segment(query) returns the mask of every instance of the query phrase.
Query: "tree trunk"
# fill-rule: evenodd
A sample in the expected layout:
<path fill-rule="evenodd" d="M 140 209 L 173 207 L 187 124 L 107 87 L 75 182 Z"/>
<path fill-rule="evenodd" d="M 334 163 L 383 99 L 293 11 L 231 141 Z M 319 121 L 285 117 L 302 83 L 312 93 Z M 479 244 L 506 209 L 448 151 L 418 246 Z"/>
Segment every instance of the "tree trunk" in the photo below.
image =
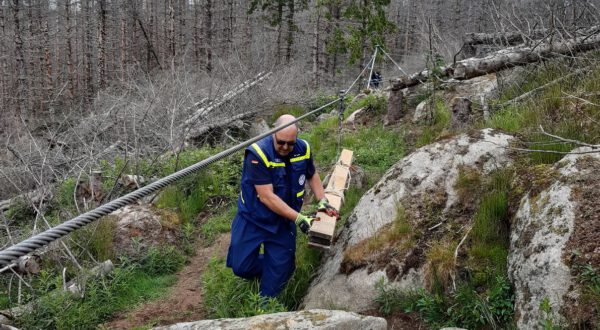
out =
<path fill-rule="evenodd" d="M 106 31 L 107 27 L 107 21 L 106 0 L 98 0 L 99 8 L 99 24 L 100 22 L 98 37 L 98 72 L 99 88 L 103 89 L 106 85 L 106 39 L 107 35 Z"/>
<path fill-rule="evenodd" d="M 314 87 L 319 87 L 319 72 L 320 52 L 319 48 L 320 38 L 320 17 L 321 13 L 320 12 L 320 8 L 317 8 L 317 11 L 315 21 L 313 38 L 314 38 L 312 50 L 313 52 L 313 61 L 312 65 L 313 75 L 313 79 Z"/>
<path fill-rule="evenodd" d="M 562 54 L 571 54 L 594 49 L 600 47 L 600 33 L 590 31 L 587 37 L 578 37 L 558 42 L 537 44 L 537 47 L 517 46 L 500 50 L 483 58 L 469 58 L 458 62 L 453 66 L 444 67 L 439 69 L 441 77 L 446 77 L 450 76 L 456 79 L 468 79 L 505 69 L 511 67 L 523 65 L 530 63 L 536 62 Z M 392 83 L 393 88 L 400 89 L 420 84 L 430 78 L 430 73 L 427 69 L 408 76 L 401 76 Z"/>
<path fill-rule="evenodd" d="M 206 0 L 205 13 L 205 33 L 204 52 L 206 64 L 205 68 L 209 72 L 211 72 L 213 68 L 212 59 L 212 48 L 213 28 L 212 26 L 213 12 L 212 10 L 213 0 Z"/>
<path fill-rule="evenodd" d="M 17 83 L 15 109 L 15 114 L 18 119 L 21 116 L 27 101 L 27 73 L 23 48 L 23 41 L 21 37 L 20 18 L 20 4 L 19 0 L 11 0 L 11 4 L 13 17 L 14 31 L 13 41 L 15 46 L 15 58 Z"/>
<path fill-rule="evenodd" d="M 278 1 L 277 14 L 278 29 L 277 30 L 278 36 L 277 34 L 276 49 L 276 57 L 275 62 L 277 66 L 280 62 L 281 56 L 282 28 L 282 24 L 281 24 L 283 16 L 283 1 Z"/>
<path fill-rule="evenodd" d="M 74 61 L 73 43 L 72 30 L 71 15 L 70 4 L 71 0 L 65 0 L 65 14 L 66 36 L 66 44 L 67 52 L 66 56 L 67 66 L 67 71 L 68 97 L 69 103 L 72 103 L 74 98 L 76 94 L 75 77 L 75 72 L 73 67 Z"/>
<path fill-rule="evenodd" d="M 290 63 L 292 56 L 292 49 L 294 41 L 294 34 L 296 27 L 294 22 L 295 8 L 295 0 L 288 0 L 288 4 L 287 27 L 288 29 L 287 34 L 286 59 L 286 63 Z"/>
<path fill-rule="evenodd" d="M 50 42 L 49 28 L 48 15 L 50 11 L 49 6 L 49 0 L 42 0 L 43 7 L 40 7 L 38 15 L 40 23 L 42 25 L 43 47 L 43 56 L 41 65 L 44 69 L 42 70 L 42 74 L 44 74 L 45 80 L 43 88 L 43 94 L 45 102 L 49 102 L 52 96 L 52 92 L 54 88 L 54 85 L 52 57 Z M 42 16 L 42 12 L 46 13 Z"/>
<path fill-rule="evenodd" d="M 125 80 L 125 72 L 127 64 L 127 14 L 128 12 L 126 4 L 121 4 L 120 25 L 120 34 L 119 53 L 120 57 L 119 58 L 119 76 L 122 82 Z M 148 66 L 148 60 L 147 63 Z"/>

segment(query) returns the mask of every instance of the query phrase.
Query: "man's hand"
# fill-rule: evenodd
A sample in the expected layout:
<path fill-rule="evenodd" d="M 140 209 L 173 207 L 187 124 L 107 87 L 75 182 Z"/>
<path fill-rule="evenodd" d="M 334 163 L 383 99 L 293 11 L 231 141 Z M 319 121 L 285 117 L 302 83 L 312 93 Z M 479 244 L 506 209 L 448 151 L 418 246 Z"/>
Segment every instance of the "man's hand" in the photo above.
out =
<path fill-rule="evenodd" d="M 312 223 L 315 219 L 311 217 L 306 216 L 300 213 L 298 213 L 298 215 L 295 221 L 295 223 L 296 223 L 303 233 L 308 234 L 308 232 L 312 224 Z"/>
<path fill-rule="evenodd" d="M 337 218 L 335 219 L 340 219 L 340 215 L 337 209 L 331 205 L 329 203 L 327 199 L 328 198 L 322 198 L 319 202 L 317 212 L 323 212 L 327 214 L 329 216 Z"/>

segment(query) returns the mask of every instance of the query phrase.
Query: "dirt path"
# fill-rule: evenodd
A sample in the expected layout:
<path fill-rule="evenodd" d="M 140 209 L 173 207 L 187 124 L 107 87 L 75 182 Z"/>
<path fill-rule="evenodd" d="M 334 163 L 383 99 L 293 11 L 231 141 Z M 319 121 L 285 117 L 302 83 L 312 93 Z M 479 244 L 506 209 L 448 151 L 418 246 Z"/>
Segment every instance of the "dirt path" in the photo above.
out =
<path fill-rule="evenodd" d="M 229 244 L 230 234 L 223 234 L 210 247 L 203 247 L 199 244 L 196 255 L 190 261 L 182 271 L 177 274 L 177 280 L 175 285 L 171 287 L 166 297 L 159 300 L 144 304 L 123 315 L 119 315 L 116 319 L 104 325 L 110 329 L 129 329 L 136 326 L 153 325 L 166 325 L 181 322 L 200 320 L 204 318 L 202 301 L 201 276 L 210 260 L 214 256 L 221 257 L 225 256 Z"/>

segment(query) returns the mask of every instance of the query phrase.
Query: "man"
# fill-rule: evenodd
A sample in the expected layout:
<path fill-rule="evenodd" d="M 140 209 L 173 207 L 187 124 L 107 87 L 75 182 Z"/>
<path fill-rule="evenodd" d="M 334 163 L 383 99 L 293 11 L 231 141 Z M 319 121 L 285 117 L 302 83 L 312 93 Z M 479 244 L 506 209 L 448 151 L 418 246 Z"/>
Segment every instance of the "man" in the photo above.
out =
<path fill-rule="evenodd" d="M 321 180 L 315 168 L 309 144 L 305 141 L 297 138 L 298 127 L 293 124 L 252 145 L 246 149 L 241 182 L 241 191 L 238 200 L 238 211 L 233 221 L 231 233 L 231 241 L 227 258 L 227 267 L 231 268 L 236 275 L 246 279 L 260 278 L 260 296 L 273 297 L 279 294 L 295 270 L 296 224 L 303 232 L 307 233 L 314 219 L 300 213 L 306 180 L 319 201 L 319 210 L 324 211 L 333 216 L 338 216 L 337 211 L 330 205 L 325 197 Z M 282 115 L 274 124 L 279 127 L 296 119 L 290 115 Z M 264 252 L 260 253 L 261 244 Z"/>

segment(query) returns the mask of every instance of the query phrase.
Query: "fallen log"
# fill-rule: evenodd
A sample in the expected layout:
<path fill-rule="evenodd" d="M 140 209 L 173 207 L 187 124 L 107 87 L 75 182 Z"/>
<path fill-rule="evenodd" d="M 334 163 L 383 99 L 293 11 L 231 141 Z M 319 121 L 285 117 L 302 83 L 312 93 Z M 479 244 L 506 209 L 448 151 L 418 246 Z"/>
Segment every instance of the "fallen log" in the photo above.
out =
<path fill-rule="evenodd" d="M 437 77 L 442 78 L 452 78 L 460 80 L 469 79 L 491 73 L 500 71 L 507 68 L 529 64 L 560 55 L 571 54 L 591 50 L 600 47 L 600 33 L 598 33 L 597 28 L 592 28 L 587 30 L 589 34 L 556 42 L 541 42 L 537 45 L 531 46 L 520 45 L 500 50 L 482 58 L 470 58 L 459 61 L 452 65 L 439 68 L 436 73 Z M 430 79 L 432 75 L 428 69 L 411 75 L 402 76 L 392 81 L 392 90 L 398 90 L 417 85 L 422 83 Z"/>
<path fill-rule="evenodd" d="M 488 33 L 466 33 L 464 39 L 464 44 L 469 46 L 482 45 L 491 45 L 512 46 L 527 42 L 528 40 L 541 39 L 548 31 L 544 29 L 539 30 L 535 30 L 528 34 L 524 33 L 520 31 L 514 32 Z"/>

